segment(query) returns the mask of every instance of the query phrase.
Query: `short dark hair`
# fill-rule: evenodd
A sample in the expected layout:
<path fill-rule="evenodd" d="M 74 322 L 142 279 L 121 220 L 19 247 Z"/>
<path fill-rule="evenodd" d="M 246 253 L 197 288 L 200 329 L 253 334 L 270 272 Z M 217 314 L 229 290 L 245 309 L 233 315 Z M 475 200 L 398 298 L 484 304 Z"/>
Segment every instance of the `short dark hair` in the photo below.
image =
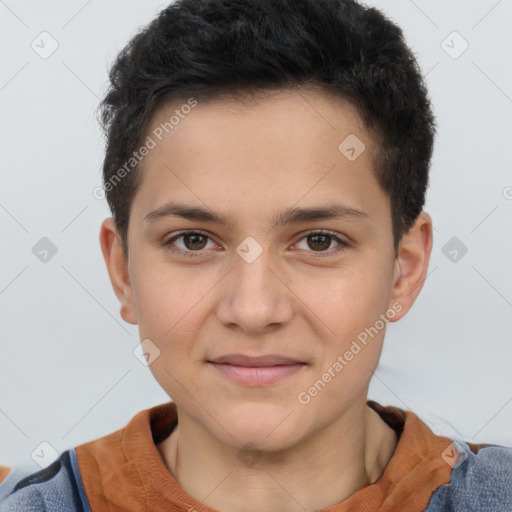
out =
<path fill-rule="evenodd" d="M 119 54 L 109 72 L 109 88 L 100 106 L 100 121 L 106 137 L 106 149 L 103 167 L 103 186 L 126 256 L 128 252 L 127 239 L 130 210 L 140 179 L 139 164 L 133 164 L 133 170 L 126 172 L 126 164 L 144 141 L 148 127 L 156 111 L 168 102 L 192 97 L 199 101 L 304 86 L 316 88 L 332 94 L 354 106 L 378 147 L 373 169 L 380 185 L 390 198 L 395 251 L 403 235 L 407 232 L 423 209 L 436 127 L 426 87 L 415 57 L 404 41 L 402 30 L 381 12 L 352 0 L 177 0 L 161 11 L 155 19 L 136 34 Z M 124 167 L 123 179 L 119 180 L 119 170 Z"/>

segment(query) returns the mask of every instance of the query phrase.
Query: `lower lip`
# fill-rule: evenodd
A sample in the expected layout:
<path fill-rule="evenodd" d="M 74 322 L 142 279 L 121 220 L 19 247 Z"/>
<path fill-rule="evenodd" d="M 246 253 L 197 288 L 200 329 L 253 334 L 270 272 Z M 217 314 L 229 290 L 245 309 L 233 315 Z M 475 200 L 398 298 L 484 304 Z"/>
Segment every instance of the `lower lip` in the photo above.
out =
<path fill-rule="evenodd" d="M 238 383 L 245 384 L 261 385 L 272 384 L 279 381 L 300 371 L 307 364 L 297 364 L 255 367 L 239 366 L 223 363 L 217 363 L 209 362 L 209 364 L 215 368 L 223 375 Z"/>

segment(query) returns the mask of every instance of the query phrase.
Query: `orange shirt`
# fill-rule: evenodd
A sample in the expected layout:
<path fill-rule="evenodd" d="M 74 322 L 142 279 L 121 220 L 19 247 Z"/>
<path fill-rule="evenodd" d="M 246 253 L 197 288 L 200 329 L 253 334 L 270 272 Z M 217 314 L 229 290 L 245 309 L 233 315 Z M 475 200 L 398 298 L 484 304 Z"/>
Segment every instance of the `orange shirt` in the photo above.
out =
<path fill-rule="evenodd" d="M 5 466 L 0 465 L 0 483 L 6 478 L 10 471 L 10 468 Z"/>
<path fill-rule="evenodd" d="M 173 401 L 140 412 L 134 416 L 127 426 L 111 434 L 75 448 L 83 483 L 92 512 L 171 512 L 218 512 L 187 495 L 165 466 L 156 445 L 169 435 L 177 423 L 177 411 Z M 406 412 L 394 407 L 383 407 L 369 400 L 369 404 L 397 433 L 399 439 L 395 452 L 380 478 L 372 484 L 361 489 L 339 504 L 322 509 L 321 512 L 346 512 L 350 511 L 371 512 L 419 512 L 425 509 L 433 492 L 440 486 L 450 482 L 452 468 L 442 457 L 442 453 L 451 443 L 450 439 L 436 435 L 413 412 Z"/>

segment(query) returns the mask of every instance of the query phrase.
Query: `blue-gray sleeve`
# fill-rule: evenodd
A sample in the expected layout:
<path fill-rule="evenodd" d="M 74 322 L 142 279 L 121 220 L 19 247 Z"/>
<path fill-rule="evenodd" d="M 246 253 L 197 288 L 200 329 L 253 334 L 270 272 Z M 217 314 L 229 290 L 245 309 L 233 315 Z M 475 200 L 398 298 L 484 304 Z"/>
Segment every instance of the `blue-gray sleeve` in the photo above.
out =
<path fill-rule="evenodd" d="M 27 463 L 13 468 L 5 480 L 0 485 L 0 512 L 91 512 L 85 492 L 80 474 L 78 463 L 74 449 L 70 449 L 62 453 L 58 459 L 46 468 L 36 472 L 29 472 Z"/>
<path fill-rule="evenodd" d="M 462 441 L 458 440 L 453 442 L 460 455 L 460 464 L 456 465 L 452 471 L 450 483 L 440 487 L 434 492 L 425 512 L 512 512 L 512 448 L 500 446 L 490 446 L 480 449 L 476 455 L 472 452 L 467 444 Z"/>

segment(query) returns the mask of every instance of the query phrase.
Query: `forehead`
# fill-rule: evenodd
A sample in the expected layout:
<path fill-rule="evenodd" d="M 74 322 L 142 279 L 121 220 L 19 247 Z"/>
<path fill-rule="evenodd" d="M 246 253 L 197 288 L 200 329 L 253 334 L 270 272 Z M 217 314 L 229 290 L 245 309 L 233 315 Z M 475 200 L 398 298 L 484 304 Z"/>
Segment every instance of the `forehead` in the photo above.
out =
<path fill-rule="evenodd" d="M 134 204 L 141 216 L 176 198 L 186 199 L 189 203 L 224 210 L 241 206 L 255 214 L 273 214 L 277 207 L 309 202 L 341 203 L 348 208 L 376 210 L 386 208 L 387 198 L 378 185 L 373 173 L 374 157 L 378 149 L 354 108 L 348 103 L 322 92 L 311 90 L 284 90 L 241 99 L 226 99 L 192 103 L 186 99 L 160 107 L 151 121 L 146 136 L 152 138 L 155 144 L 140 166 L 141 180 Z"/>
<path fill-rule="evenodd" d="M 264 141 L 267 146 L 271 143 L 271 138 L 280 143 L 279 137 L 293 136 L 318 143 L 323 141 L 332 146 L 333 141 L 328 135 L 342 136 L 344 132 L 357 134 L 366 142 L 366 149 L 370 152 L 375 151 L 374 142 L 363 125 L 362 121 L 354 106 L 347 101 L 321 90 L 310 88 L 260 91 L 251 94 L 228 96 L 206 100 L 195 100 L 191 98 L 185 98 L 165 104 L 158 109 L 150 121 L 147 134 L 156 138 L 158 143 L 173 142 L 177 144 L 182 140 L 189 138 L 192 132 L 196 135 L 207 134 L 210 138 L 215 135 L 222 136 L 229 134 L 233 144 L 238 144 L 243 140 L 246 149 L 252 142 L 256 145 Z M 208 144 L 208 140 L 197 140 L 197 150 L 203 145 Z M 251 138 L 243 128 L 251 130 Z M 290 147 L 297 141 L 289 140 Z M 253 130 L 262 127 L 261 131 Z M 193 102 L 195 106 L 188 106 Z"/>

